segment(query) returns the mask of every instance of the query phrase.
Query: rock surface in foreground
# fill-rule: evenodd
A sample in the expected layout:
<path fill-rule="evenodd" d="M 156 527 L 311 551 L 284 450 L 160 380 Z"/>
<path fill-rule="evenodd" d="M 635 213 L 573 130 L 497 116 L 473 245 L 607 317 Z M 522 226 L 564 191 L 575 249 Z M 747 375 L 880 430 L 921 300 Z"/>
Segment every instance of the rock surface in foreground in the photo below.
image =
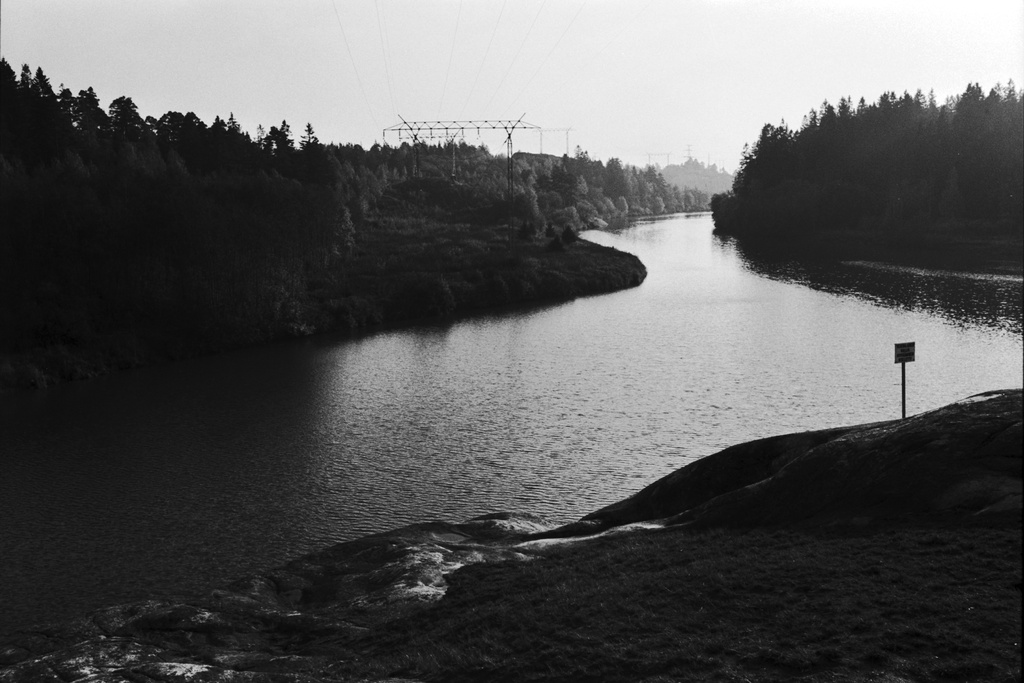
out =
<path fill-rule="evenodd" d="M 427 606 L 445 593 L 445 575 L 469 563 L 526 560 L 532 555 L 513 546 L 525 536 L 548 528 L 535 516 L 498 514 L 481 517 L 462 524 L 431 523 L 419 524 L 337 545 L 303 557 L 268 573 L 244 578 L 199 600 L 136 602 L 97 610 L 82 618 L 66 623 L 15 633 L 0 641 L 0 683 L 171 681 L 231 681 L 260 682 L 336 680 L 328 674 L 333 661 L 344 657 L 349 644 L 373 624 Z"/>
<path fill-rule="evenodd" d="M 737 445 L 702 459 L 667 476 L 629 498 L 588 515 L 583 521 L 596 529 L 656 519 L 675 524 L 687 523 L 698 527 L 817 526 L 838 523 L 865 523 L 915 515 L 1020 510 L 1022 497 L 1022 444 L 1021 389 L 985 393 L 906 419 L 772 437 Z"/>
<path fill-rule="evenodd" d="M 16 633 L 0 639 L 0 682 L 244 681 L 248 682 L 348 680 L 334 672 L 339 663 L 369 656 L 358 644 L 367 628 L 427 607 L 446 592 L 446 575 L 467 564 L 529 560 L 553 537 L 578 536 L 638 524 L 651 526 L 736 527 L 774 526 L 809 527 L 996 515 L 1021 516 L 1021 390 L 985 393 L 909 419 L 774 437 L 737 445 L 689 465 L 623 501 L 600 510 L 571 526 L 549 531 L 539 518 L 502 514 L 485 516 L 463 524 L 427 523 L 340 544 L 294 561 L 280 569 L 238 581 L 199 600 L 137 602 L 99 610 L 73 622 Z"/>

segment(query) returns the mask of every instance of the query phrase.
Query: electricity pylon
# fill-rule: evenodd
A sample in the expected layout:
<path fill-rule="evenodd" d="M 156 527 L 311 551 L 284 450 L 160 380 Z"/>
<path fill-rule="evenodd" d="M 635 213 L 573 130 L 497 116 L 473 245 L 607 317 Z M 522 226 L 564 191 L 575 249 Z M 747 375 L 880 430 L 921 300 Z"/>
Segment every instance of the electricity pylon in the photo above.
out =
<path fill-rule="evenodd" d="M 652 158 L 665 156 L 666 160 L 666 166 L 670 164 L 670 160 L 671 152 L 667 153 L 647 153 L 648 159 L 648 165 L 652 165 Z"/>
<path fill-rule="evenodd" d="M 574 129 L 570 128 L 559 128 L 555 129 L 549 128 L 541 128 L 537 127 L 536 131 L 539 135 L 539 153 L 543 155 L 543 134 L 546 132 L 564 132 L 566 141 L 566 156 L 568 156 L 570 148 L 569 145 L 569 133 Z"/>
<path fill-rule="evenodd" d="M 517 120 L 505 119 L 493 120 L 407 121 L 403 118 L 401 123 L 383 129 L 383 136 L 386 140 L 388 132 L 397 134 L 399 140 L 412 139 L 416 150 L 416 170 L 418 174 L 418 143 L 424 139 L 444 138 L 453 144 L 453 175 L 454 173 L 454 139 L 464 138 L 466 131 L 476 130 L 477 134 L 482 130 L 504 130 L 506 133 L 509 224 L 509 245 L 512 250 L 515 245 L 515 233 L 513 223 L 514 179 L 512 134 L 517 129 L 539 130 L 539 126 L 523 122 L 521 117 Z"/>

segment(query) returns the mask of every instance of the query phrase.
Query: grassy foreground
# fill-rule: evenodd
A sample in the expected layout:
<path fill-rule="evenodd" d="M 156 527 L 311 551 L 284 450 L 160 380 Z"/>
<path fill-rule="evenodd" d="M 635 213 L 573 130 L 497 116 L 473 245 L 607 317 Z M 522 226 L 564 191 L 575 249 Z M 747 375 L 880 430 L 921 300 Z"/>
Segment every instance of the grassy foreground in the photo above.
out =
<path fill-rule="evenodd" d="M 542 561 L 473 565 L 452 575 L 447 595 L 433 608 L 373 627 L 367 636 L 351 644 L 353 659 L 336 665 L 331 673 L 347 678 L 397 676 L 436 681 L 729 681 L 803 680 L 1020 681 L 1021 628 L 1021 534 L 1018 516 L 968 524 L 929 523 L 888 528 L 806 533 L 784 530 L 686 532 L 678 529 L 610 537 L 548 549 Z"/>
<path fill-rule="evenodd" d="M 844 681 L 1021 681 L 1021 532 L 1019 512 L 974 517 L 973 521 L 935 517 L 897 525 L 804 531 L 781 529 L 689 531 L 680 527 L 612 535 L 584 541 L 535 547 L 519 559 L 473 564 L 447 576 L 448 589 L 442 600 L 398 603 L 387 609 L 339 609 L 339 604 L 252 612 L 248 601 L 224 602 L 214 614 L 192 604 L 124 606 L 118 610 L 132 618 L 117 628 L 104 611 L 70 627 L 40 627 L 0 641 L 0 681 L 88 681 L 92 683 L 151 681 L 345 682 L 458 681 L 813 681 L 833 683 Z M 62 629 L 104 629 L 98 640 L 67 639 Z M 20 663 L 27 647 L 42 657 Z M 367 558 L 390 552 L 378 545 Z M 375 571 L 372 582 L 389 580 Z"/>

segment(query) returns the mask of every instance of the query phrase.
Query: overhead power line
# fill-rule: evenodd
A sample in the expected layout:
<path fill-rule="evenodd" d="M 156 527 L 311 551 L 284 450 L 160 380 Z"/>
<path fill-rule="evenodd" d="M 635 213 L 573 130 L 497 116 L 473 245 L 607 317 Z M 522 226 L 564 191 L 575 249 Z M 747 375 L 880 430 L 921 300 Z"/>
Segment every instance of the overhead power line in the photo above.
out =
<path fill-rule="evenodd" d="M 365 104 L 375 127 L 379 126 L 371 106 L 365 90 L 355 61 L 345 32 L 343 23 L 337 10 L 336 3 L 332 0 L 332 6 L 343 40 L 348 55 L 361 93 Z"/>
<path fill-rule="evenodd" d="M 446 72 L 444 83 L 441 94 L 438 111 L 438 116 L 440 117 L 452 64 L 461 16 L 462 0 L 460 0 L 453 34 L 449 60 Z"/>
<path fill-rule="evenodd" d="M 603 46 L 593 54 L 588 53 L 587 58 L 581 65 L 572 70 L 569 74 L 556 89 L 560 97 L 565 97 L 568 89 L 572 91 L 578 91 L 584 81 L 588 80 L 596 74 L 604 73 L 602 69 L 597 68 L 598 63 L 608 54 L 607 47 L 620 44 L 622 36 L 635 24 L 638 18 L 643 15 L 653 2 L 653 0 L 649 0 L 642 8 L 628 20 L 619 24 L 613 34 L 594 40 L 593 44 Z M 580 73 L 585 70 L 588 74 L 580 78 Z"/>
<path fill-rule="evenodd" d="M 451 140 L 457 138 L 464 138 L 467 132 L 476 132 L 478 136 L 481 131 L 492 130 L 502 130 L 506 132 L 506 142 L 510 141 L 513 131 L 518 130 L 541 131 L 541 127 L 524 121 L 520 119 L 458 120 L 410 121 L 400 117 L 401 123 L 384 128 L 382 132 L 385 138 L 390 134 L 396 136 L 399 141 L 410 140 L 416 143 L 437 139 Z"/>
<path fill-rule="evenodd" d="M 491 47 L 499 26 L 508 0 L 504 0 L 489 41 L 482 60 L 481 60 L 473 82 L 465 101 L 459 114 L 460 118 L 464 112 L 474 92 L 484 65 L 490 53 Z"/>
<path fill-rule="evenodd" d="M 583 1 L 570 21 L 537 69 L 516 96 L 506 108 L 507 112 L 519 99 L 543 68 L 577 19 L 583 8 L 586 4 L 586 0 Z"/>
<path fill-rule="evenodd" d="M 388 56 L 389 49 L 386 45 L 386 41 L 385 37 L 386 33 L 383 24 L 378 0 L 374 1 L 378 24 L 378 31 L 380 39 L 381 48 L 389 94 L 391 104 L 393 113 L 397 112 L 394 99 Z"/>
<path fill-rule="evenodd" d="M 547 3 L 547 0 L 544 0 L 533 20 L 518 49 L 505 72 L 484 108 L 488 108 L 491 102 L 500 90 L 509 73 L 517 60 L 539 17 Z"/>

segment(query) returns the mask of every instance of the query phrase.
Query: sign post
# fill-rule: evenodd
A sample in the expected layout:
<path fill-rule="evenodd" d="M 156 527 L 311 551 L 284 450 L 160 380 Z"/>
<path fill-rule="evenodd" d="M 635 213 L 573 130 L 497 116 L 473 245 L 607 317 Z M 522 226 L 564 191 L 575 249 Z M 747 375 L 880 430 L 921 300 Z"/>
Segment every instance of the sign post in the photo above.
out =
<path fill-rule="evenodd" d="M 906 372 L 905 374 L 906 362 L 915 362 L 915 342 L 910 342 L 906 343 L 895 343 L 895 363 L 901 364 L 902 405 L 902 418 L 906 419 Z"/>

